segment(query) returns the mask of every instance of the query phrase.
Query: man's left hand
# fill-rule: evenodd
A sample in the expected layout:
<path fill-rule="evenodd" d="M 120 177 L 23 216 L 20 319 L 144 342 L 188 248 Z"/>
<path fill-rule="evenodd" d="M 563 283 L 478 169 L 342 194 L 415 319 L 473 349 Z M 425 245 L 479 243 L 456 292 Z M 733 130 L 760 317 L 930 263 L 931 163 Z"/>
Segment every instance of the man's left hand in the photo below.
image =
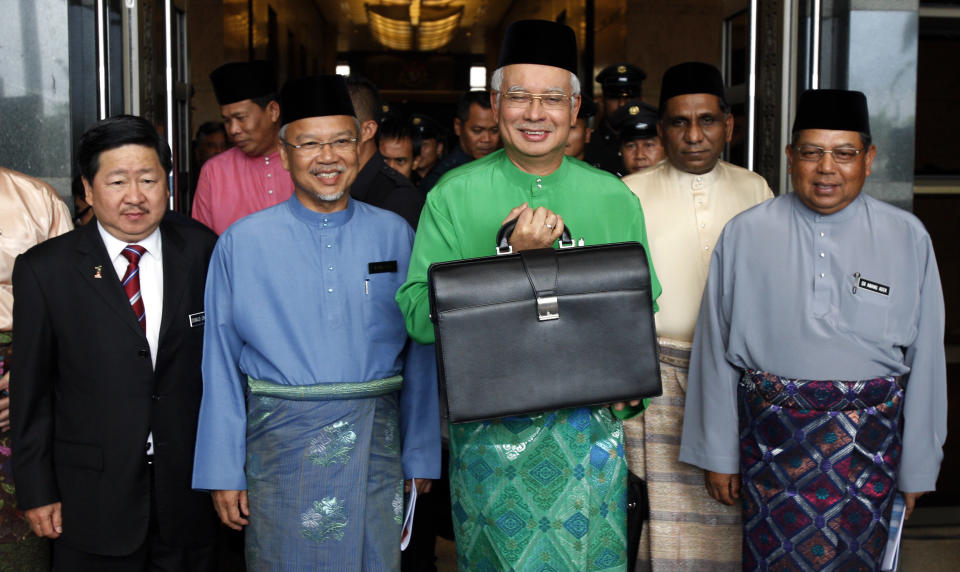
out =
<path fill-rule="evenodd" d="M 0 399 L 0 433 L 7 431 L 10 427 L 10 396 Z M 9 389 L 10 372 L 6 372 L 0 379 L 0 391 L 7 390 Z"/>
<path fill-rule="evenodd" d="M 909 519 L 915 507 L 917 500 L 927 492 L 906 492 L 903 493 L 905 500 L 905 520 Z"/>
<path fill-rule="evenodd" d="M 432 485 L 432 479 L 426 479 L 416 478 L 412 480 L 416 483 L 415 484 L 418 494 L 422 494 L 430 492 Z M 404 493 L 410 493 L 411 489 L 411 479 L 404 480 Z"/>

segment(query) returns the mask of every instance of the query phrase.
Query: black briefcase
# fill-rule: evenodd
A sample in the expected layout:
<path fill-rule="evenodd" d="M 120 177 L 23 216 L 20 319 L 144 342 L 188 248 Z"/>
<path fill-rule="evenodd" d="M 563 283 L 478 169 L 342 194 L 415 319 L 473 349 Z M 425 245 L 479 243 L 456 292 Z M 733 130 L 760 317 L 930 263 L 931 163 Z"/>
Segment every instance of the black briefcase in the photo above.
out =
<path fill-rule="evenodd" d="M 428 273 L 431 318 L 434 323 L 440 385 L 448 420 L 453 423 L 504 417 L 586 405 L 595 405 L 661 395 L 661 390 L 648 261 L 643 246 L 635 242 L 576 247 L 565 229 L 559 250 L 543 249 L 511 253 L 506 241 L 514 225 L 508 222 L 497 236 L 497 256 L 431 264 Z"/>

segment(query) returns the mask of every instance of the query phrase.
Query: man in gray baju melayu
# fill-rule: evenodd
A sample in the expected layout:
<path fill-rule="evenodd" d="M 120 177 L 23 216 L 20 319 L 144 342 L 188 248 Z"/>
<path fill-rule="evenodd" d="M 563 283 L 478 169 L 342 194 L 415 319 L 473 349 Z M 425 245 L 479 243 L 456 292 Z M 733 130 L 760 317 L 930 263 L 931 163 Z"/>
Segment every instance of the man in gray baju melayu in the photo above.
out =
<path fill-rule="evenodd" d="M 791 143 L 786 149 L 794 190 L 742 213 L 727 224 L 716 246 L 696 328 L 690 370 L 680 460 L 708 470 L 707 492 L 726 505 L 742 499 L 744 531 L 744 569 L 775 567 L 800 570 L 879 569 L 896 490 L 903 492 L 908 517 L 918 497 L 935 488 L 946 432 L 946 386 L 943 295 L 930 237 L 918 219 L 909 213 L 860 193 L 878 150 L 871 144 L 866 97 L 860 92 L 818 89 L 801 95 Z"/>

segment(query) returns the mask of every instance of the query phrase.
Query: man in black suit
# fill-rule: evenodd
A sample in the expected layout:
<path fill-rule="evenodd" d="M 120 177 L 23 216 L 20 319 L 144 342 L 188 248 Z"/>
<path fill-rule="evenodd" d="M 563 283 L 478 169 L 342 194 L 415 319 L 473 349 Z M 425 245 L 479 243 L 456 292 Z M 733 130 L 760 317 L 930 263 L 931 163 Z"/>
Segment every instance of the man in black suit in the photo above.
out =
<path fill-rule="evenodd" d="M 347 83 L 351 98 L 360 126 L 360 131 L 358 144 L 359 172 L 350 188 L 350 197 L 366 203 L 399 214 L 416 230 L 424 198 L 409 179 L 400 174 L 388 165 L 379 151 L 376 135 L 379 128 L 379 120 L 382 107 L 379 92 L 373 83 L 363 78 L 349 77 Z"/>
<path fill-rule="evenodd" d="M 203 334 L 203 287 L 215 236 L 201 226 L 167 211 L 167 178 L 172 166 L 170 149 L 149 122 L 134 116 L 119 116 L 101 121 L 81 136 L 77 156 L 87 198 L 98 221 L 32 248 L 17 259 L 13 274 L 17 358 L 12 371 L 11 390 L 14 471 L 18 504 L 36 534 L 54 539 L 54 570 L 210 570 L 216 519 L 208 494 L 191 491 L 192 460 L 202 387 L 200 366 Z"/>

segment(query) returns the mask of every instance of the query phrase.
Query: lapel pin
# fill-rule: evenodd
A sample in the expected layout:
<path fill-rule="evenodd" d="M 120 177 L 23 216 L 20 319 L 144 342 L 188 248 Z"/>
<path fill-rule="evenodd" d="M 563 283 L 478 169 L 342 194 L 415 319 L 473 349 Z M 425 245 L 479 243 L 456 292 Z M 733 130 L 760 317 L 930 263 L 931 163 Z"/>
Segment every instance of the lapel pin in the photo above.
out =
<path fill-rule="evenodd" d="M 98 265 L 94 267 L 95 272 L 93 276 L 93 278 L 98 279 L 102 279 L 102 265 Z"/>

